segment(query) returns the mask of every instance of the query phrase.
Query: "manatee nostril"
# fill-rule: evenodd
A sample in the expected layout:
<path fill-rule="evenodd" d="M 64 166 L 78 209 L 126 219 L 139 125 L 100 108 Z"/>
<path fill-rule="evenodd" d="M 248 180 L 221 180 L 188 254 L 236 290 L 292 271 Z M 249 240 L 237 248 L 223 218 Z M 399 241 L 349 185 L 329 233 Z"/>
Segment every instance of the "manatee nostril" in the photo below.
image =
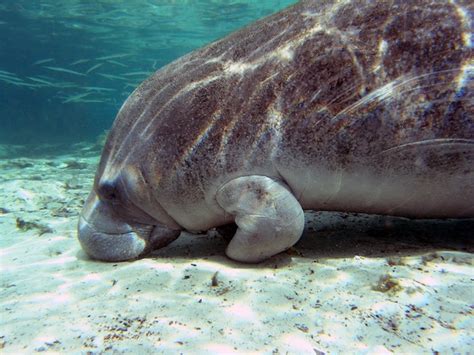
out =
<path fill-rule="evenodd" d="M 104 183 L 100 183 L 98 187 L 97 192 L 100 197 L 105 200 L 116 200 L 118 197 L 117 189 L 115 185 L 109 182 L 102 182 Z"/>

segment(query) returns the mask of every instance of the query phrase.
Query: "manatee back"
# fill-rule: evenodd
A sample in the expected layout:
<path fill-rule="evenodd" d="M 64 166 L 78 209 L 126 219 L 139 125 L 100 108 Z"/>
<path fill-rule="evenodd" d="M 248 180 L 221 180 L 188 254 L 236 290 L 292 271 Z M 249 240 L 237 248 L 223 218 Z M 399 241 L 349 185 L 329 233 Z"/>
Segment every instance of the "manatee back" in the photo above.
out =
<path fill-rule="evenodd" d="M 146 163 L 149 174 L 162 176 L 161 183 L 180 187 L 198 186 L 204 191 L 218 179 L 250 173 L 281 177 L 284 169 L 307 167 L 335 171 L 355 169 L 364 165 L 373 170 L 386 169 L 377 156 L 392 149 L 418 142 L 442 139 L 454 139 L 467 144 L 468 161 L 474 137 L 472 77 L 473 59 L 471 18 L 472 6 L 468 1 L 455 2 L 407 1 L 349 1 L 305 1 L 267 18 L 174 62 L 160 70 L 138 88 L 125 103 L 118 115 L 105 149 L 102 166 L 117 166 L 131 160 Z M 393 162 L 401 161 L 395 154 Z M 196 199 L 203 197 L 196 192 Z"/>

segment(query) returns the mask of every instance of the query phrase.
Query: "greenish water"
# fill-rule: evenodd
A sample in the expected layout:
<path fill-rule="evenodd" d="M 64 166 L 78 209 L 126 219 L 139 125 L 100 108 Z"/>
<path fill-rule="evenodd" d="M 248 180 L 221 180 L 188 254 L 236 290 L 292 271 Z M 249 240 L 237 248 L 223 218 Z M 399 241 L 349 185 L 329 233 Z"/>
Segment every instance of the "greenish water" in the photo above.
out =
<path fill-rule="evenodd" d="M 296 2 L 295 0 L 228 0 L 63 0 L 23 1 L 3 0 L 0 4 L 0 118 L 1 122 L 0 143 L 30 144 L 75 142 L 94 139 L 110 126 L 120 106 L 133 89 L 152 72 L 182 55 L 221 37 L 247 24 Z"/>

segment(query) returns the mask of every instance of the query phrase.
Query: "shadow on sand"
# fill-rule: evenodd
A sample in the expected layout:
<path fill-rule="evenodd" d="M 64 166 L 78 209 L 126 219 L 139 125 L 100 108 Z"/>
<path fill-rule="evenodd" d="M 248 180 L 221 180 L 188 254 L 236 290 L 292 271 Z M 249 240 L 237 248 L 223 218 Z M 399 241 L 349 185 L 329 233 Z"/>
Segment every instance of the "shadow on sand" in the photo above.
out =
<path fill-rule="evenodd" d="M 355 256 L 374 257 L 391 257 L 414 256 L 439 251 L 454 251 L 474 253 L 474 219 L 424 220 L 419 220 L 388 216 L 370 215 L 351 213 L 316 212 L 309 211 L 306 214 L 306 225 L 304 234 L 298 243 L 288 251 L 273 257 L 269 260 L 257 265 L 246 264 L 234 262 L 225 257 L 225 248 L 235 229 L 233 225 L 226 226 L 223 230 L 211 231 L 204 235 L 194 235 L 184 232 L 177 240 L 167 247 L 153 252 L 147 258 L 163 258 L 206 259 L 240 268 L 271 267 L 283 267 L 291 262 L 291 256 L 296 255 L 310 260 L 315 259 L 338 258 L 351 258 Z"/>

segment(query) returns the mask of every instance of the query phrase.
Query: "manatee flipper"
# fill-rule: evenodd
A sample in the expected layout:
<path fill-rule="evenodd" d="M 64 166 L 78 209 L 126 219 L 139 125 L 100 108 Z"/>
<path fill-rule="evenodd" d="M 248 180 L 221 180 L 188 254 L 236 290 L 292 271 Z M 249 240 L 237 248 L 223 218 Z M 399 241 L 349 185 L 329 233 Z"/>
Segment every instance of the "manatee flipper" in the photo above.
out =
<path fill-rule="evenodd" d="M 302 234 L 304 227 L 304 213 L 299 203 L 285 184 L 265 176 L 254 175 L 237 178 L 228 182 L 220 188 L 217 194 L 217 201 L 224 210 L 235 217 L 235 222 L 238 228 L 226 251 L 228 257 L 238 261 L 252 263 L 259 262 L 283 251 L 294 245 Z"/>

